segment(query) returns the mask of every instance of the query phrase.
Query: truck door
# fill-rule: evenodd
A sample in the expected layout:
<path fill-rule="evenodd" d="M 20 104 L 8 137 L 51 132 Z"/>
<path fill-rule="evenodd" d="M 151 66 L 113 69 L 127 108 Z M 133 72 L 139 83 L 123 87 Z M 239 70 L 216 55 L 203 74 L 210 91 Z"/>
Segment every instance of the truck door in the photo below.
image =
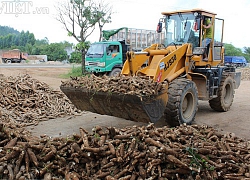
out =
<path fill-rule="evenodd" d="M 112 44 L 114 45 L 109 45 L 109 47 L 107 49 L 107 56 L 106 67 L 108 71 L 110 71 L 115 67 L 119 67 L 121 68 L 123 63 L 122 62 L 122 52 L 121 48 L 118 44 L 116 45 Z"/>

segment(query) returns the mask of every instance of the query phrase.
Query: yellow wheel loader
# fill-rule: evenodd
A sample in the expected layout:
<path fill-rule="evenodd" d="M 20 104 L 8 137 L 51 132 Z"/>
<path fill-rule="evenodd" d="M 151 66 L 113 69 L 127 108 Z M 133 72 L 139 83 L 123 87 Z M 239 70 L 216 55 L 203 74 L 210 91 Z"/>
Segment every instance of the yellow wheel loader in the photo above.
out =
<path fill-rule="evenodd" d="M 194 9 L 190 10 L 185 10 L 170 12 L 162 12 L 163 18 L 160 18 L 157 30 L 159 33 L 163 31 L 166 33 L 165 44 L 153 44 L 140 52 L 136 52 L 130 51 L 126 53 L 127 58 L 124 63 L 121 75 L 130 77 L 145 76 L 157 83 L 167 83 L 167 90 L 149 98 L 151 99 L 125 94 L 111 94 L 71 87 L 65 87 L 61 86 L 61 89 L 78 109 L 90 111 L 97 113 L 115 116 L 135 121 L 148 122 L 155 122 L 164 117 L 170 125 L 175 126 L 182 123 L 191 124 L 195 117 L 198 107 L 198 100 L 202 100 L 209 101 L 210 107 L 216 111 L 228 111 L 232 104 L 235 90 L 240 86 L 241 73 L 235 71 L 235 68 L 224 66 L 224 57 L 223 36 L 224 20 L 216 17 L 215 13 L 210 12 L 200 9 Z M 204 29 L 206 19 L 209 19 L 211 23 L 210 29 Z"/>

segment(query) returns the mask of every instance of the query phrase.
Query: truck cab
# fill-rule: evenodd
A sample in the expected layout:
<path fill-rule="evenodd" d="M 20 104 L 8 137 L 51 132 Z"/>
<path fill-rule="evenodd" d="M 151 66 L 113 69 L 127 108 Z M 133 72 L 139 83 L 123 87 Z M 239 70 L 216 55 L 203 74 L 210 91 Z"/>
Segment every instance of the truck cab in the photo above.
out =
<path fill-rule="evenodd" d="M 92 44 L 88 50 L 86 54 L 85 61 L 85 67 L 88 72 L 92 72 L 96 74 L 106 74 L 110 76 L 114 76 L 115 75 L 120 74 L 123 64 L 126 59 L 126 53 L 129 49 L 129 45 L 126 44 L 125 41 L 106 41 L 102 42 L 97 42 Z"/>

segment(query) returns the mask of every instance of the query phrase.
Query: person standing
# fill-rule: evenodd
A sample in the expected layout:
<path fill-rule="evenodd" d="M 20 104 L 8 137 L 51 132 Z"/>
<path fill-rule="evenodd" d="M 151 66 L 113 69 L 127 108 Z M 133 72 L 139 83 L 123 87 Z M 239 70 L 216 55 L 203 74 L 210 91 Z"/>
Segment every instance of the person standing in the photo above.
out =
<path fill-rule="evenodd" d="M 210 18 L 205 18 L 203 25 L 203 38 L 202 47 L 208 48 L 208 46 L 210 43 L 211 42 L 213 33 L 212 32 L 212 22 L 211 22 Z M 208 51 L 207 49 L 205 56 L 206 59 L 208 55 Z"/>

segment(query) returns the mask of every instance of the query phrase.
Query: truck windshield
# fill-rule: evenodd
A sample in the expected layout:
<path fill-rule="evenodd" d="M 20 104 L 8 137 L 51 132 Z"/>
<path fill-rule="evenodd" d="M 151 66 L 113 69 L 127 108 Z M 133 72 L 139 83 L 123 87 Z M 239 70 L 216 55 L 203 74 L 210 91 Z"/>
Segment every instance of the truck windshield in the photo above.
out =
<path fill-rule="evenodd" d="M 166 30 L 166 40 L 165 44 L 167 45 L 173 43 L 180 45 L 184 43 L 192 43 L 193 45 L 193 47 L 197 47 L 199 44 L 199 30 L 196 30 L 195 25 L 195 16 L 192 14 L 194 13 L 180 13 L 176 14 L 167 16 L 165 20 Z"/>
<path fill-rule="evenodd" d="M 104 44 L 100 44 L 96 43 L 98 44 L 92 44 L 88 50 L 86 54 L 87 57 L 91 57 L 95 56 L 96 58 L 96 56 L 101 57 L 104 55 L 104 50 L 106 47 L 106 45 Z"/>

